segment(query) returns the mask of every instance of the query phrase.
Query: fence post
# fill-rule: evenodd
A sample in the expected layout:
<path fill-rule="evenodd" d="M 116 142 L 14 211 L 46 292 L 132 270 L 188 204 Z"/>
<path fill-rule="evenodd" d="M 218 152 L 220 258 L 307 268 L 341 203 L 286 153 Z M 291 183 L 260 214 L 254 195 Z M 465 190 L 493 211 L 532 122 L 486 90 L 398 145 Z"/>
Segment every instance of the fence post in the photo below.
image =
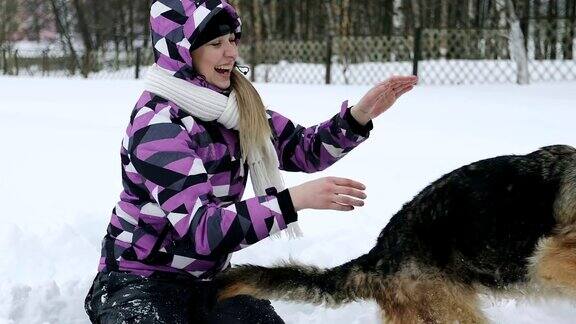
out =
<path fill-rule="evenodd" d="M 138 47 L 136 49 L 136 59 L 135 74 L 135 78 L 138 79 L 139 79 L 140 73 L 141 55 L 141 49 L 142 48 Z"/>
<path fill-rule="evenodd" d="M 50 50 L 43 50 L 42 53 L 42 76 L 45 76 L 49 74 L 48 71 L 49 67 L 48 66 L 48 51 Z"/>
<path fill-rule="evenodd" d="M 421 61 L 421 31 L 422 31 L 420 27 L 416 27 L 418 28 L 415 28 L 414 43 L 413 47 L 414 49 L 413 62 L 413 69 L 412 74 L 416 76 L 418 75 L 418 64 L 420 59 Z"/>
<path fill-rule="evenodd" d="M 253 40 L 250 46 L 250 60 L 251 70 L 252 72 L 250 78 L 252 82 L 255 82 L 256 78 L 256 70 L 257 60 L 256 40 Z"/>
<path fill-rule="evenodd" d="M 325 84 L 330 84 L 331 82 L 331 71 L 332 55 L 333 37 L 331 31 L 328 35 L 326 46 L 326 62 L 325 60 L 326 65 Z"/>
<path fill-rule="evenodd" d="M 14 53 L 15 69 L 15 75 L 19 75 L 19 68 L 18 53 L 18 49 L 16 49 Z"/>
<path fill-rule="evenodd" d="M 2 51 L 2 64 L 3 74 L 7 74 L 7 64 L 6 53 L 6 49 L 3 48 Z"/>

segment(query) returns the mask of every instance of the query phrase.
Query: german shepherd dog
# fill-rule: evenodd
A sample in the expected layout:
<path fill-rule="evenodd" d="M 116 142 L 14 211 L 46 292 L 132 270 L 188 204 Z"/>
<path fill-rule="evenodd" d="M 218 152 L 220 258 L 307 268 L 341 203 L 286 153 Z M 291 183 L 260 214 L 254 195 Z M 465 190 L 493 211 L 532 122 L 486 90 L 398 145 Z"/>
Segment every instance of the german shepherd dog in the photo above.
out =
<path fill-rule="evenodd" d="M 381 310 L 383 323 L 486 323 L 487 319 L 479 309 L 478 294 L 493 293 L 506 296 L 576 296 L 576 149 L 565 144 L 546 147 L 526 155 L 509 155 L 482 160 L 459 168 L 445 175 L 424 189 L 393 216 L 378 238 L 375 246 L 366 254 L 339 266 L 328 269 L 290 263 L 269 268 L 252 265 L 243 265 L 230 269 L 216 278 L 220 300 L 241 294 L 263 298 L 306 302 L 334 307 L 356 300 L 375 300 Z"/>

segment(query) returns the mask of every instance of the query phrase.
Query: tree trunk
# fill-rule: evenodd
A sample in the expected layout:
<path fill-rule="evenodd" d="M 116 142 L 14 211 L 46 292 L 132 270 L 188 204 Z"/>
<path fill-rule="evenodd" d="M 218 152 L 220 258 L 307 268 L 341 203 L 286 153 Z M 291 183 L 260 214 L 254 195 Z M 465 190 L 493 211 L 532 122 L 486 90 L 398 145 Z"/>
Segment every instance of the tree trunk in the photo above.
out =
<path fill-rule="evenodd" d="M 263 25 L 262 29 L 263 39 L 270 40 L 271 32 L 271 23 L 270 10 L 269 6 L 271 1 L 261 0 L 259 6 L 263 9 L 262 12 L 262 19 Z"/>
<path fill-rule="evenodd" d="M 104 42 L 102 38 L 103 34 L 104 25 L 101 20 L 102 16 L 101 17 L 102 10 L 100 10 L 98 5 L 99 1 L 95 0 L 88 0 L 89 3 L 85 5 L 87 6 L 92 13 L 93 21 L 94 39 L 93 37 L 94 43 L 94 48 L 95 52 L 100 51 L 104 52 L 103 48 Z"/>
<path fill-rule="evenodd" d="M 77 67 L 80 67 L 78 56 L 71 39 L 70 31 L 66 22 L 66 18 L 64 14 L 62 14 L 62 9 L 57 2 L 57 0 L 49 0 L 51 5 L 56 24 L 57 29 L 59 33 L 65 49 L 67 47 L 70 53 L 72 61 L 70 66 L 69 66 L 71 74 L 74 74 Z"/>
<path fill-rule="evenodd" d="M 384 3 L 382 10 L 383 10 L 382 19 L 381 19 L 383 27 L 382 30 L 384 35 L 390 36 L 393 34 L 394 30 L 393 19 L 394 21 L 394 0 L 385 0 Z"/>
<path fill-rule="evenodd" d="M 353 24 L 359 27 L 358 31 L 360 35 L 365 36 L 372 36 L 373 34 L 371 26 L 372 26 L 372 14 L 367 11 L 369 3 L 364 5 L 355 6 L 357 14 L 356 13 L 355 18 Z"/>
<path fill-rule="evenodd" d="M 443 0 L 442 2 L 441 0 L 441 15 L 440 22 L 441 22 L 439 27 L 441 28 L 445 28 L 448 26 L 449 12 L 449 5 L 447 0 Z"/>
<path fill-rule="evenodd" d="M 418 28 L 422 26 L 422 14 L 421 10 L 422 8 L 420 6 L 419 1 L 410 1 L 410 8 L 412 12 L 413 17 L 413 21 L 412 26 L 414 29 Z"/>
<path fill-rule="evenodd" d="M 143 23 L 143 27 L 142 29 L 143 33 L 142 38 L 143 38 L 143 42 L 142 46 L 145 50 L 146 49 L 148 48 L 148 44 L 150 40 L 149 16 L 149 9 L 151 5 L 150 0 L 141 0 L 138 2 L 143 4 L 140 14 L 139 22 L 140 21 L 144 22 Z"/>
<path fill-rule="evenodd" d="M 547 36 L 547 47 L 546 45 L 547 58 L 555 60 L 557 57 L 556 48 L 558 41 L 557 33 L 558 29 L 556 17 L 557 11 L 557 0 L 550 0 L 548 4 L 548 13 Z"/>
<path fill-rule="evenodd" d="M 89 29 L 85 15 L 83 3 L 82 5 L 79 0 L 73 0 L 72 3 L 76 12 L 77 21 L 77 25 L 84 45 L 83 63 L 81 67 L 81 73 L 86 79 L 92 70 L 93 64 L 93 59 L 92 55 L 93 49 L 93 45 Z"/>
<path fill-rule="evenodd" d="M 14 0 L 0 0 L 0 45 L 4 45 L 11 41 L 12 34 L 17 31 L 19 26 L 17 21 L 18 17 L 18 7 L 19 9 L 18 1 Z"/>
<path fill-rule="evenodd" d="M 540 16 L 541 0 L 535 0 L 532 8 L 534 17 L 538 19 L 535 20 L 534 32 L 532 36 L 534 44 L 534 55 L 536 60 L 540 60 L 544 58 L 544 55 L 542 45 L 542 40 L 544 32 L 541 27 L 541 20 L 537 18 L 539 18 Z"/>
<path fill-rule="evenodd" d="M 135 37 L 134 28 L 134 2 L 132 1 L 127 1 L 128 11 L 128 37 L 129 57 L 133 57 L 131 55 L 134 51 L 134 35 Z"/>
<path fill-rule="evenodd" d="M 271 1 L 270 6 L 270 38 L 278 37 L 277 32 L 278 34 L 277 25 L 277 18 L 278 20 L 277 13 L 277 1 Z"/>
<path fill-rule="evenodd" d="M 517 70 L 517 83 L 522 85 L 529 84 L 530 80 L 528 66 L 528 61 L 524 38 L 520 25 L 520 22 L 517 16 L 512 0 L 506 0 L 506 8 L 508 12 L 508 20 L 510 28 L 509 39 L 509 49 L 511 58 L 516 62 Z"/>
<path fill-rule="evenodd" d="M 350 0 L 342 0 L 341 11 L 341 28 L 340 35 L 343 36 L 348 36 L 350 31 Z"/>
<path fill-rule="evenodd" d="M 566 22 L 567 25 L 565 31 L 565 36 L 563 44 L 564 51 L 563 56 L 564 60 L 570 60 L 574 58 L 573 51 L 573 43 L 576 36 L 575 32 L 576 28 L 576 0 L 570 0 L 567 5 L 566 12 L 567 21 Z"/>

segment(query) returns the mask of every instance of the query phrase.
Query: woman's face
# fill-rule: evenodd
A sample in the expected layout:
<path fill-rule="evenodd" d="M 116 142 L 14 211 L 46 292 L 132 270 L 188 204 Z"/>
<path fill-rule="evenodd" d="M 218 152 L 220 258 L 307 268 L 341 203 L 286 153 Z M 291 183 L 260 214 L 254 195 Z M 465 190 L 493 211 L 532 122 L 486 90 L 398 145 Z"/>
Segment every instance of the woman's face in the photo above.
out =
<path fill-rule="evenodd" d="M 214 39 L 203 45 L 192 52 L 192 58 L 194 67 L 197 72 L 205 77 L 206 81 L 216 86 L 221 89 L 226 89 L 230 87 L 230 78 L 233 67 L 238 55 L 237 45 L 234 34 L 227 34 Z"/>

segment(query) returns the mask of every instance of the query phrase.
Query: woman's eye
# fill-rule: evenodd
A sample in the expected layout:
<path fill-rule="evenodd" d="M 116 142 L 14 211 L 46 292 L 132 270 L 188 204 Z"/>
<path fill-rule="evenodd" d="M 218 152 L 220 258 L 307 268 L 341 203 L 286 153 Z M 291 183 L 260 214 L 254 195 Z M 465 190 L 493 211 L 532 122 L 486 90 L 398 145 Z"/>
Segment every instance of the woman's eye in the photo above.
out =
<path fill-rule="evenodd" d="M 218 46 L 222 43 L 218 42 L 216 43 L 209 44 L 212 46 Z"/>

